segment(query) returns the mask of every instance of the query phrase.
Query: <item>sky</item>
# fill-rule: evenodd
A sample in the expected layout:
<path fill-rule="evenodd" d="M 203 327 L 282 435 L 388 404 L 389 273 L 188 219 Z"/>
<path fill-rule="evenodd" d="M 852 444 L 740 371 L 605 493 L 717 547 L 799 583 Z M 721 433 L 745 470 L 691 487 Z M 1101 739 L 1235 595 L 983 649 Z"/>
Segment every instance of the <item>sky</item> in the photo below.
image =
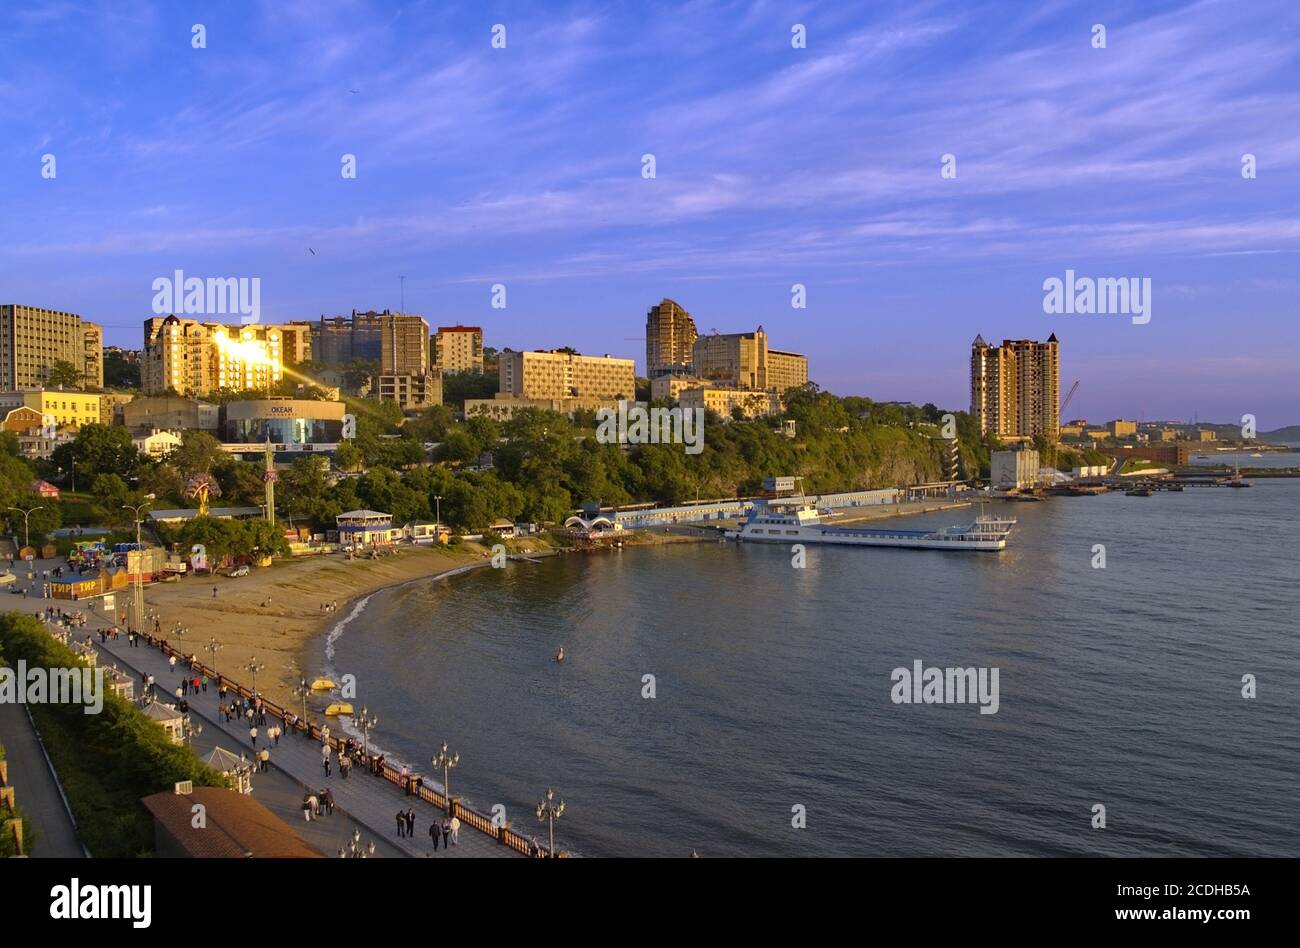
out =
<path fill-rule="evenodd" d="M 139 348 L 158 278 L 182 269 L 187 276 L 259 278 L 264 323 L 403 306 L 437 324 L 479 324 L 493 347 L 575 349 L 644 359 L 645 310 L 665 296 L 680 302 L 704 332 L 768 331 L 770 346 L 808 354 L 811 379 L 835 393 L 967 408 L 972 338 L 1060 338 L 1062 392 L 1081 382 L 1065 417 L 1234 421 L 1253 413 L 1261 430 L 1300 423 L 1300 9 L 1296 0 L 1165 2 L 576 3 L 456 3 L 389 0 L 278 0 L 199 3 L 122 0 L 7 0 L 0 9 L 0 300 L 76 312 L 105 326 L 106 343 Z M 1078 276 L 1151 280 L 1151 317 L 1044 313 L 1044 280 Z M 506 308 L 492 308 L 492 284 L 506 285 Z M 791 306 L 793 285 L 806 286 L 806 308 Z M 342 176 L 343 155 L 356 156 L 356 178 Z M 493 48 L 494 25 L 504 25 L 505 48 Z M 206 48 L 194 48 L 194 24 L 203 24 Z M 1242 176 L 1245 154 L 1254 155 L 1255 177 Z"/>

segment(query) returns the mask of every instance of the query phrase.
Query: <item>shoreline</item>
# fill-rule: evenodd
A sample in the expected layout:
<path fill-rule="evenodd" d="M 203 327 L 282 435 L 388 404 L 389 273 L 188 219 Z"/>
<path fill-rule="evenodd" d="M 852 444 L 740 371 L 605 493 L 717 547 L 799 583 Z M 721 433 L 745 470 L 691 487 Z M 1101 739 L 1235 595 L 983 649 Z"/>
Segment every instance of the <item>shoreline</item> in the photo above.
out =
<path fill-rule="evenodd" d="M 285 707 L 299 707 L 302 699 L 293 692 L 302 678 L 314 678 L 308 652 L 344 620 L 360 601 L 381 590 L 441 576 L 461 569 L 488 564 L 487 552 L 472 546 L 462 550 L 424 547 L 399 548 L 396 553 L 377 560 L 347 560 L 333 555 L 281 562 L 236 580 L 223 576 L 189 577 L 178 582 L 148 588 L 147 606 L 159 616 L 162 638 L 234 680 L 251 686 L 253 677 L 246 667 L 254 657 L 258 664 L 258 691 Z M 221 647 L 214 658 L 206 647 L 214 638 Z M 182 636 L 171 633 L 178 624 L 187 630 Z M 325 603 L 338 604 L 332 612 L 321 609 Z"/>

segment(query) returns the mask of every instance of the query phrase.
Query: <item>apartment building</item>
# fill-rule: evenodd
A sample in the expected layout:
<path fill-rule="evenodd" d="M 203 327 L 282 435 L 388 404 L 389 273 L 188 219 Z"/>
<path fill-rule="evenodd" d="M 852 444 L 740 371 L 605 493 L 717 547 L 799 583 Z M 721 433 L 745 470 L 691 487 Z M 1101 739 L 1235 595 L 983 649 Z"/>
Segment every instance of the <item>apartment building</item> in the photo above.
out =
<path fill-rule="evenodd" d="M 378 395 L 382 399 L 395 401 L 404 410 L 421 409 L 443 403 L 442 372 L 436 369 L 421 374 L 381 374 L 378 379 Z"/>
<path fill-rule="evenodd" d="M 182 396 L 207 396 L 223 391 L 265 390 L 283 377 L 283 344 L 280 326 L 260 324 L 230 325 L 218 323 L 203 323 L 171 315 L 146 319 L 144 329 L 144 350 L 141 362 L 142 389 L 147 395 L 173 391 Z"/>
<path fill-rule="evenodd" d="M 1001 346 L 991 346 L 978 335 L 972 344 L 971 363 L 971 413 L 979 424 L 981 433 L 990 433 L 998 437 L 1026 439 L 1041 435 L 1050 440 L 1057 439 L 1060 427 L 1059 408 L 1059 342 L 1053 333 L 1045 343 L 1028 340 L 1004 340 Z"/>
<path fill-rule="evenodd" d="M 444 372 L 471 372 L 482 373 L 484 369 L 483 331 L 480 327 L 457 325 L 439 327 L 432 338 L 433 354 L 433 364 Z"/>
<path fill-rule="evenodd" d="M 499 391 L 500 395 L 531 399 L 566 399 L 570 398 L 621 399 L 632 400 L 635 396 L 635 364 L 633 359 L 586 356 L 564 349 L 548 351 L 516 351 L 507 349 L 502 352 L 499 361 Z"/>
<path fill-rule="evenodd" d="M 690 314 L 675 301 L 665 298 L 661 302 L 649 308 L 646 321 L 646 365 L 647 377 L 652 380 L 663 375 L 680 374 L 689 374 L 692 366 L 692 349 L 698 337 L 696 325 Z"/>
<path fill-rule="evenodd" d="M 781 395 L 789 389 L 807 384 L 808 378 L 807 356 L 769 349 L 767 333 L 760 325 L 753 333 L 715 334 L 698 337 L 692 348 L 692 370 L 694 375 L 722 387 L 754 391 L 774 391 Z"/>
<path fill-rule="evenodd" d="M 103 383 L 102 328 L 71 313 L 17 304 L 0 304 L 0 390 L 9 391 L 39 389 L 47 382 L 50 368 L 57 362 L 68 362 L 81 373 L 83 387 L 100 388 Z"/>
<path fill-rule="evenodd" d="M 85 425 L 101 423 L 101 396 L 95 393 L 58 389 L 37 389 L 25 391 L 0 393 L 0 412 L 23 407 L 40 413 L 43 419 L 51 415 L 58 427 L 73 426 L 79 428 Z"/>
<path fill-rule="evenodd" d="M 421 316 L 385 313 L 380 317 L 381 343 L 380 361 L 382 375 L 423 375 L 430 366 L 429 352 L 430 336 L 428 323 Z"/>

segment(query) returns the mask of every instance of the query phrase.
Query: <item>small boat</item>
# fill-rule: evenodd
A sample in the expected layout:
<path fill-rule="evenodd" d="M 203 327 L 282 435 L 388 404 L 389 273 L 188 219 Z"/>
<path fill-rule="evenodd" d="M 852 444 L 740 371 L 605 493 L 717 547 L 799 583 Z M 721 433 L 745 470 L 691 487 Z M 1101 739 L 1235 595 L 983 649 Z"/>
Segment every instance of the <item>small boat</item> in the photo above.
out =
<path fill-rule="evenodd" d="M 333 703 L 326 708 L 325 713 L 328 716 L 332 716 L 345 715 L 350 716 L 354 713 L 352 704 L 348 703 Z"/>
<path fill-rule="evenodd" d="M 1153 495 L 1151 488 L 1139 487 L 1124 492 L 1126 496 L 1149 497 Z"/>
<path fill-rule="evenodd" d="M 1261 453 L 1257 452 L 1249 455 L 1252 458 L 1262 458 L 1265 456 Z"/>
<path fill-rule="evenodd" d="M 332 690 L 338 686 L 331 680 L 323 678 L 319 678 L 312 682 L 310 688 L 314 691 L 327 691 Z"/>
<path fill-rule="evenodd" d="M 560 647 L 555 658 L 556 663 L 565 661 L 564 651 L 563 647 Z"/>

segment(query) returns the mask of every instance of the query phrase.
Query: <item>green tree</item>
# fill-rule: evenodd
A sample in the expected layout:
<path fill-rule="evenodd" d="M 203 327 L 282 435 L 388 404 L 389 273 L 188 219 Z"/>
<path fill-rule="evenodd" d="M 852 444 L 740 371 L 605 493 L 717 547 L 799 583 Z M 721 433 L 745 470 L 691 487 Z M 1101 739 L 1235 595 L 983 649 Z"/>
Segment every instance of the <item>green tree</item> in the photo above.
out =
<path fill-rule="evenodd" d="M 52 452 L 51 462 L 61 470 L 71 471 L 75 462 L 76 477 L 84 484 L 90 483 L 98 473 L 112 472 L 126 479 L 134 477 L 140 465 L 140 456 L 133 443 L 129 432 L 123 427 L 91 423 L 82 427 L 73 442 L 60 445 Z"/>
<path fill-rule="evenodd" d="M 71 389 L 82 389 L 82 375 L 72 363 L 64 360 L 57 360 L 49 368 L 46 379 L 47 386 L 52 388 Z"/>
<path fill-rule="evenodd" d="M 230 457 L 223 449 L 220 442 L 212 435 L 206 432 L 197 430 L 188 430 L 182 433 L 182 442 L 168 457 L 168 461 L 185 479 L 198 474 L 211 473 L 218 464 Z"/>

